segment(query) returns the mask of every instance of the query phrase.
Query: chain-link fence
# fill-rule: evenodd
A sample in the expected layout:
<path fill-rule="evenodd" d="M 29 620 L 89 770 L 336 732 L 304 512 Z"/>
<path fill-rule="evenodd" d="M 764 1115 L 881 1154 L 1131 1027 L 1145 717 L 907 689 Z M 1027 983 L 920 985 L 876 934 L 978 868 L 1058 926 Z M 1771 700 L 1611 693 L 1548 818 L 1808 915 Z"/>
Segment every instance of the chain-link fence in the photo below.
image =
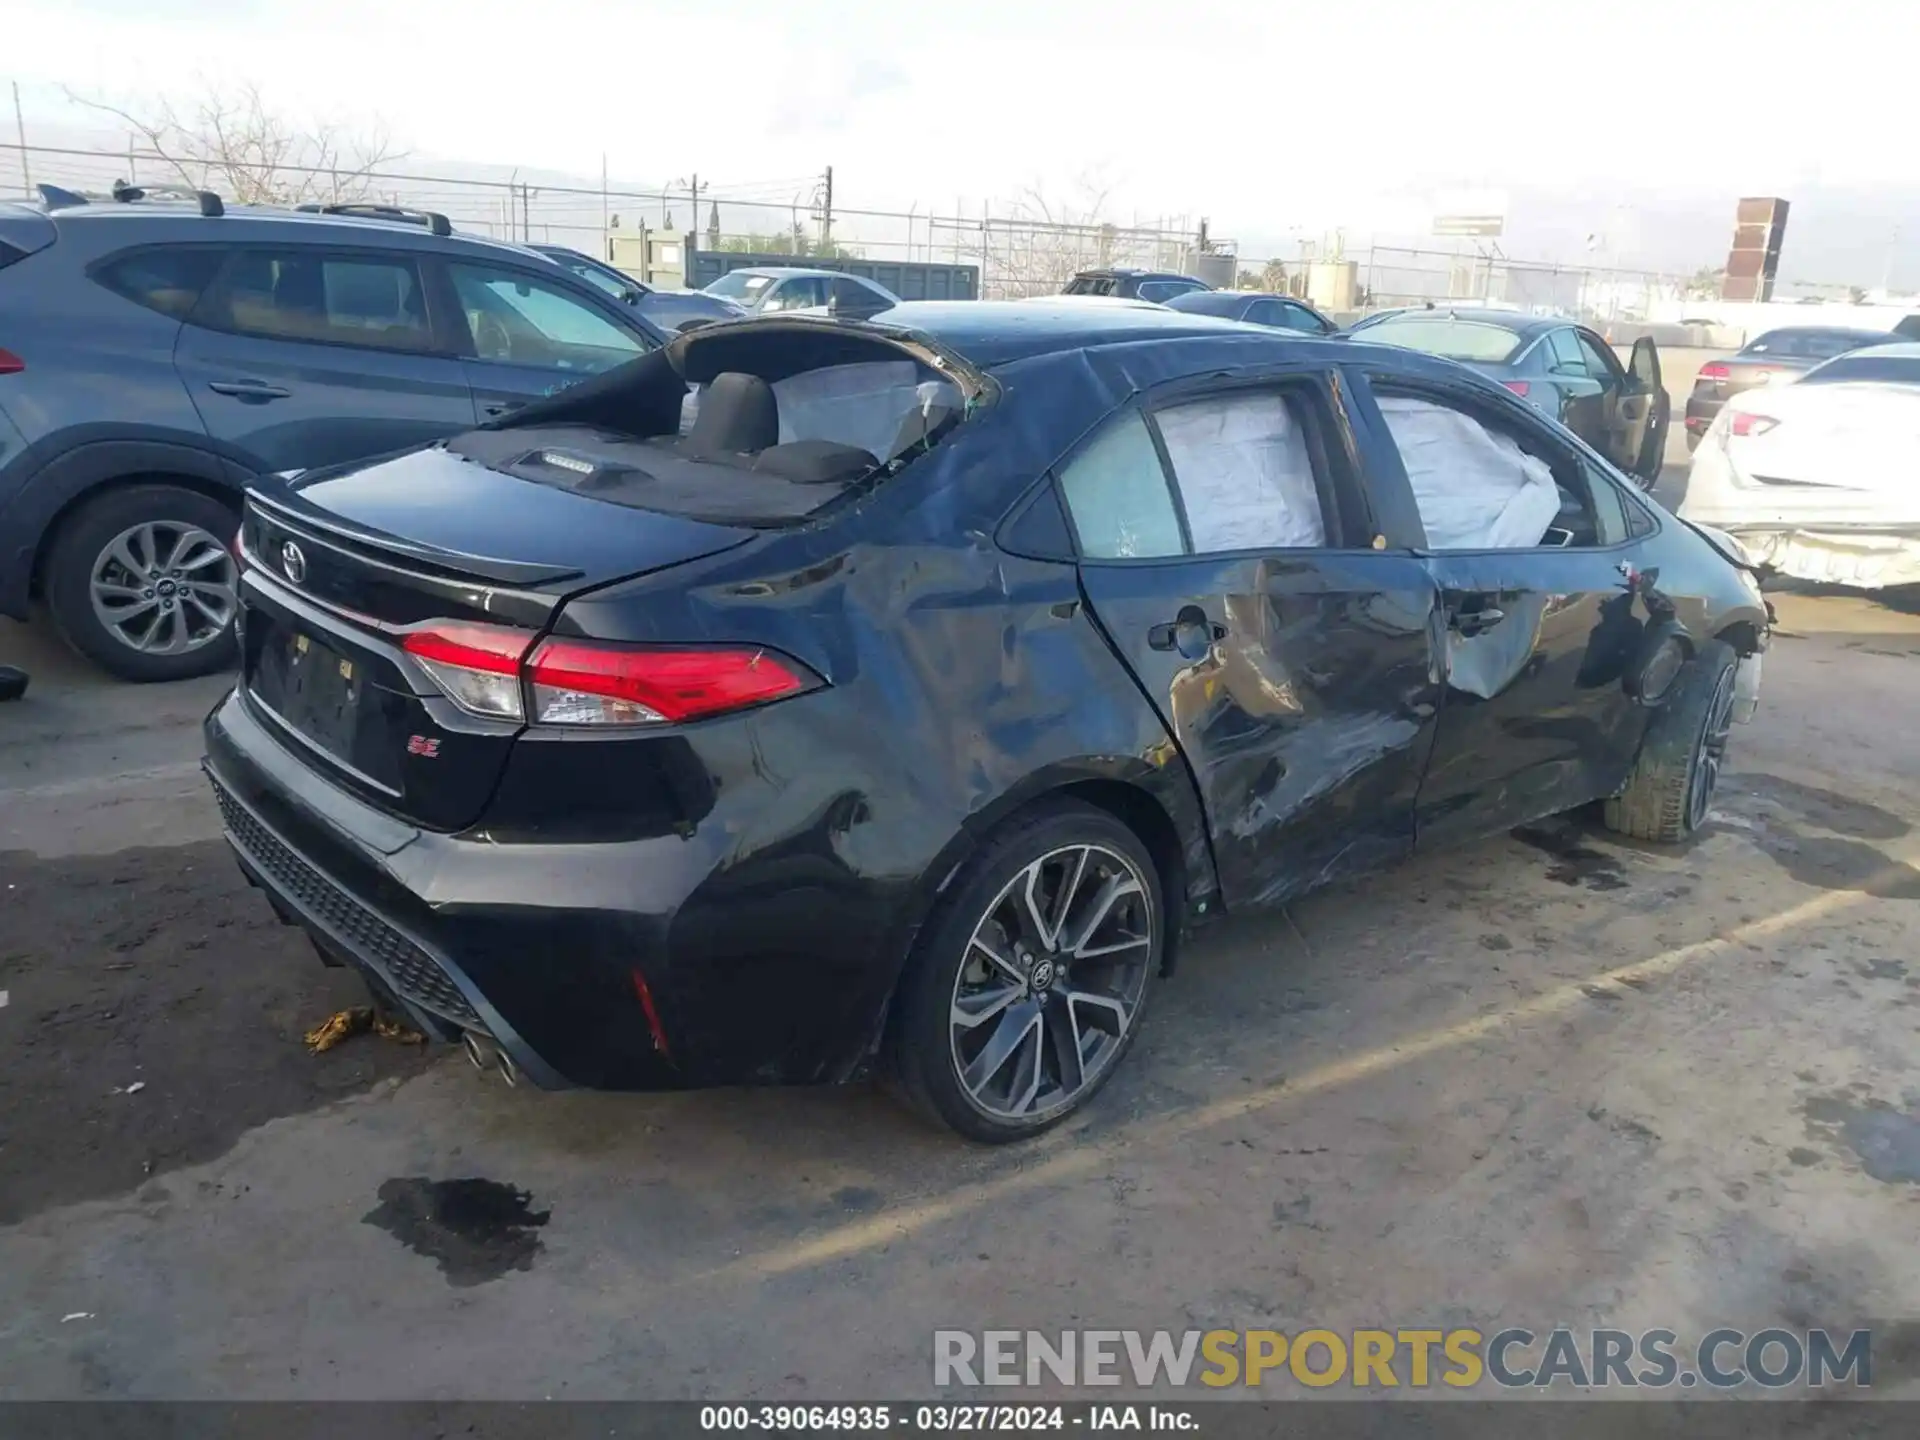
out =
<path fill-rule="evenodd" d="M 1646 271 L 1554 264 L 1517 260 L 1489 251 L 1453 252 L 1374 246 L 1360 263 L 1360 279 L 1367 309 L 1435 303 L 1480 304 L 1540 313 L 1564 314 L 1596 323 L 1648 318 L 1656 301 L 1680 298 L 1685 292 L 1686 278 Z"/>
<path fill-rule="evenodd" d="M 1198 232 L 1184 228 L 1057 222 L 1021 214 L 972 216 L 934 209 L 874 210 L 834 204 L 821 176 L 735 188 L 690 178 L 675 185 L 651 186 L 548 178 L 466 178 L 413 172 L 400 165 L 350 173 L 282 163 L 273 167 L 271 191 L 304 201 L 369 201 L 443 213 L 459 229 L 501 239 L 558 244 L 605 257 L 611 239 L 643 230 L 681 234 L 698 250 L 979 266 L 986 298 L 1016 298 L 1058 292 L 1079 269 L 1123 265 L 1196 274 L 1214 283 L 1304 294 L 1308 262 L 1329 260 L 1310 245 L 1262 259 L 1235 255 L 1232 242 L 1202 243 Z M 1654 301 L 1684 294 L 1681 278 L 1640 271 L 1537 263 L 1491 254 L 1377 246 L 1353 257 L 1355 310 L 1453 300 L 1571 314 L 1597 322 L 1646 317 Z M 144 185 L 194 183 L 220 188 L 217 180 L 134 145 L 118 151 L 0 144 L 0 199 L 27 196 L 42 182 L 103 195 L 117 182 Z"/>

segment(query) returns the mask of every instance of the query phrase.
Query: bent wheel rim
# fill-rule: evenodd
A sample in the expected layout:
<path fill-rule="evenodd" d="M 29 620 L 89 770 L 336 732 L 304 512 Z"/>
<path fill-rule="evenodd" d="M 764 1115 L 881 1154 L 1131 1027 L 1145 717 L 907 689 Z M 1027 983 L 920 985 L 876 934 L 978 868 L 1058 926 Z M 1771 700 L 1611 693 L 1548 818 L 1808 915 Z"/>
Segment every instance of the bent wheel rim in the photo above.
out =
<path fill-rule="evenodd" d="M 1705 823 L 1723 765 L 1730 738 L 1735 687 L 1735 670 L 1730 666 L 1719 677 L 1708 706 L 1700 737 L 1695 749 L 1689 792 L 1689 821 L 1692 829 Z"/>
<path fill-rule="evenodd" d="M 1115 1060 L 1134 1024 L 1157 947 L 1156 917 L 1147 881 L 1131 859 L 1100 844 L 1080 844 L 1055 849 L 1028 864 L 1005 885 L 977 921 L 955 979 L 950 1008 L 950 1061 L 965 1096 L 982 1113 L 1000 1120 L 1032 1122 L 1067 1109 L 1097 1085 Z"/>
<path fill-rule="evenodd" d="M 225 544 L 206 530 L 185 522 L 155 521 L 128 527 L 105 546 L 96 557 L 89 578 L 89 595 L 94 615 L 111 636 L 134 651 L 155 655 L 178 655 L 201 649 L 223 636 L 235 616 L 237 567 Z"/>

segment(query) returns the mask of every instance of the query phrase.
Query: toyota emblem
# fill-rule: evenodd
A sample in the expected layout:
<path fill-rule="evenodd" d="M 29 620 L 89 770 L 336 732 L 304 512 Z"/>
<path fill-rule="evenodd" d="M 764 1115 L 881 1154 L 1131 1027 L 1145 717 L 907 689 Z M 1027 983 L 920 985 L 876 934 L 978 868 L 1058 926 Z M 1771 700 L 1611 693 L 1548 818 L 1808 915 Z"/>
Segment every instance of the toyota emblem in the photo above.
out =
<path fill-rule="evenodd" d="M 280 557 L 283 570 L 287 578 L 295 584 L 303 583 L 306 575 L 307 562 L 303 552 L 295 543 L 288 541 L 281 546 Z"/>

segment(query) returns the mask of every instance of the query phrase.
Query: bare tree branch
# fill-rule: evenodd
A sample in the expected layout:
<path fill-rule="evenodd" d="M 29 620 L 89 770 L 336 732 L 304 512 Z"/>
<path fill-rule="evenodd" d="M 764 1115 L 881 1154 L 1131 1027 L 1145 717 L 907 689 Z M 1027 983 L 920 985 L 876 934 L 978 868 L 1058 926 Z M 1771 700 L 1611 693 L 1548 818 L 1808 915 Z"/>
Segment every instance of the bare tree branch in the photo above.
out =
<path fill-rule="evenodd" d="M 238 204 L 348 203 L 375 197 L 376 171 L 400 157 L 383 126 L 349 136 L 331 121 L 302 125 L 270 109 L 257 86 L 248 82 L 229 92 L 205 83 L 184 112 L 164 98 L 142 104 L 117 104 L 67 91 L 70 100 L 123 121 L 148 154 L 172 172 L 170 180 L 192 189 L 212 189 Z"/>

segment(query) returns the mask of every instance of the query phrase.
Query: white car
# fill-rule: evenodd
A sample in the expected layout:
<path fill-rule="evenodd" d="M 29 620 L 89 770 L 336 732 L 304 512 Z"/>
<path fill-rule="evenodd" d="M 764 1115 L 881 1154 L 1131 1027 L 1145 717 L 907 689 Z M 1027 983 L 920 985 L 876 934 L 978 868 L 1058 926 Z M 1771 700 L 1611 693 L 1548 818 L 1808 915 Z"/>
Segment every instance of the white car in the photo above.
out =
<path fill-rule="evenodd" d="M 1755 563 L 1798 578 L 1870 588 L 1920 584 L 1920 343 L 1895 343 L 1849 352 L 1812 368 L 1792 383 L 1748 391 L 1730 399 L 1708 429 L 1694 457 L 1681 517 L 1734 535 Z"/>

